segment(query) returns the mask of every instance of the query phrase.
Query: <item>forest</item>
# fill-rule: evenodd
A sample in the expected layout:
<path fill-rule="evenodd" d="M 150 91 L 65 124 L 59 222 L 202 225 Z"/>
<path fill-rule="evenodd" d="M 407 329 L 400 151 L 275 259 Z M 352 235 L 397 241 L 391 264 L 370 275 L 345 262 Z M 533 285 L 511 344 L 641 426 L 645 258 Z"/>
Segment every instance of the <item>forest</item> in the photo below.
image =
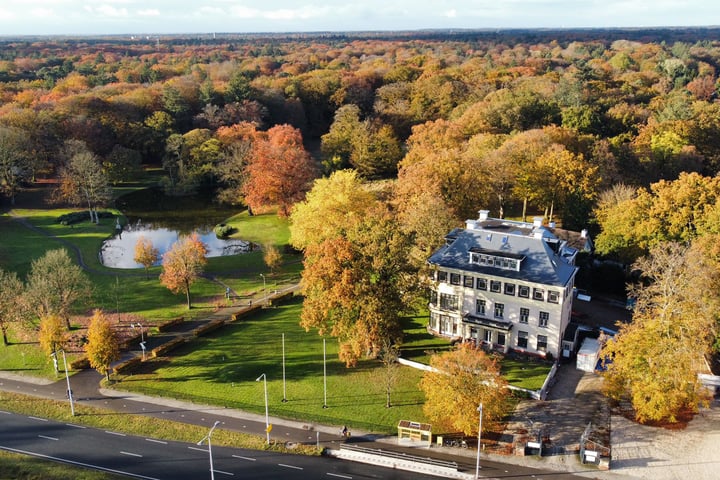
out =
<path fill-rule="evenodd" d="M 418 289 L 417 272 L 449 229 L 485 208 L 500 218 L 539 215 L 570 230 L 590 229 L 599 254 L 640 271 L 634 278 L 645 278 L 629 291 L 638 301 L 634 327 L 624 336 L 636 350 L 615 346 L 618 366 L 626 353 L 631 369 L 609 371 L 611 394 L 649 398 L 634 374 L 658 370 L 631 367 L 637 359 L 664 359 L 668 372 L 685 359 L 689 378 L 653 391 L 683 390 L 680 400 L 638 418 L 672 418 L 678 406 L 695 406 L 702 397 L 694 375 L 717 339 L 717 274 L 720 270 L 720 171 L 719 29 L 544 30 L 209 36 L 183 37 L 4 39 L 0 51 L 0 188 L 8 205 L 23 187 L 38 179 L 58 179 L 57 200 L 93 210 L 112 201 L 109 186 L 132 180 L 150 168 L 163 170 L 160 186 L 170 195 L 185 195 L 201 189 L 214 191 L 218 201 L 259 212 L 272 211 L 291 219 L 291 244 L 305 252 L 303 327 L 329 331 L 341 341 L 341 357 L 350 365 L 367 352 L 379 353 L 400 337 L 398 315 L 411 304 L 402 297 Z M 624 278 L 617 285 L 624 294 Z"/>

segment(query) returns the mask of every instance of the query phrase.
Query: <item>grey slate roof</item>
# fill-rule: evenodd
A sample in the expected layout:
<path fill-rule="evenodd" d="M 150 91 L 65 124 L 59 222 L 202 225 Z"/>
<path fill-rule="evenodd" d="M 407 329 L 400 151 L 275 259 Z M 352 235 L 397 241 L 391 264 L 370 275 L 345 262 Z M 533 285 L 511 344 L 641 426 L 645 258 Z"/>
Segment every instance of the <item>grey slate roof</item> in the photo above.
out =
<path fill-rule="evenodd" d="M 563 253 L 572 254 L 576 251 L 570 247 L 560 248 L 562 244 L 547 228 L 537 227 L 527 223 L 490 219 L 476 224 L 476 228 L 452 230 L 446 237 L 447 243 L 430 256 L 428 264 L 476 273 L 554 286 L 565 286 L 578 269 L 562 255 Z M 470 263 L 470 250 L 478 250 L 511 257 L 524 256 L 518 271 Z"/>

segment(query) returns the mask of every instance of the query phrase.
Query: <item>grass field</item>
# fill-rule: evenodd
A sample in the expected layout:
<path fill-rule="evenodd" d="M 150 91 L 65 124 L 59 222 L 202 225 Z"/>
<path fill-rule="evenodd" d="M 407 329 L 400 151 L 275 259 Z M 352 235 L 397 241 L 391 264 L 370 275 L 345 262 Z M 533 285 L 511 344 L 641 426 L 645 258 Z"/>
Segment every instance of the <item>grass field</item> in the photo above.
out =
<path fill-rule="evenodd" d="M 333 425 L 345 424 L 366 430 L 391 433 L 401 419 L 426 421 L 422 411 L 423 395 L 417 385 L 422 372 L 406 367 L 400 367 L 402 372 L 392 393 L 392 408 L 385 408 L 384 371 L 376 360 L 362 360 L 357 367 L 348 369 L 337 358 L 337 342 L 333 339 L 326 340 L 327 392 L 327 408 L 323 408 L 324 398 L 323 375 L 323 341 L 315 332 L 306 332 L 298 326 L 301 303 L 297 300 L 230 325 L 175 352 L 171 362 L 155 361 L 152 370 L 124 377 L 117 387 L 154 395 L 160 395 L 243 409 L 259 413 L 264 412 L 263 386 L 254 379 L 265 373 L 267 377 L 270 415 L 301 419 Z M 282 333 L 285 334 L 286 402 L 283 402 Z"/>

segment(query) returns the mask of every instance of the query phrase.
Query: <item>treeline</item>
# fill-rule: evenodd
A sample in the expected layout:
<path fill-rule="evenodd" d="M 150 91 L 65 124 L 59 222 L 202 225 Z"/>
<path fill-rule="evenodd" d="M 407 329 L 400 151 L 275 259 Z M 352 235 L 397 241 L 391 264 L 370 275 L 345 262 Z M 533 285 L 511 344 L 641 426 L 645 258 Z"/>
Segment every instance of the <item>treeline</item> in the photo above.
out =
<path fill-rule="evenodd" d="M 225 201 L 244 203 L 245 170 L 236 168 L 249 148 L 246 137 L 230 143 L 222 133 L 249 124 L 260 133 L 285 124 L 300 132 L 305 149 L 321 162 L 325 172 L 354 167 L 364 178 L 398 178 L 403 202 L 414 203 L 420 189 L 433 192 L 454 218 L 464 219 L 482 204 L 501 214 L 509 208 L 523 216 L 528 208 L 561 217 L 569 228 L 585 227 L 598 194 L 619 181 L 639 187 L 689 171 L 713 176 L 720 167 L 720 106 L 716 103 L 720 49 L 711 29 L 626 30 L 439 32 L 200 37 L 67 39 L 52 41 L 5 41 L 0 52 L 0 140 L 3 192 L 10 197 L 21 184 L 39 175 L 55 175 L 63 169 L 63 149 L 67 139 L 83 142 L 115 182 L 130 179 L 145 165 L 162 165 L 167 173 L 166 186 L 180 194 L 203 185 L 220 187 Z"/>

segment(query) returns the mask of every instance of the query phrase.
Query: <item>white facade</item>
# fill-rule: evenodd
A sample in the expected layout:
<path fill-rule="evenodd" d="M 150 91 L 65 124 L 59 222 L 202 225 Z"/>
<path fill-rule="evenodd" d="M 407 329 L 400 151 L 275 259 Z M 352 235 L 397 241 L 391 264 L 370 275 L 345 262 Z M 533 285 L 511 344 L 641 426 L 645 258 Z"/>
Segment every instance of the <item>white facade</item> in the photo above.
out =
<path fill-rule="evenodd" d="M 487 218 L 487 211 L 481 211 L 479 220 L 468 220 L 466 229 L 457 229 L 446 235 L 446 243 L 427 260 L 432 269 L 431 277 L 433 286 L 430 297 L 430 318 L 428 328 L 432 333 L 458 339 L 470 340 L 504 352 L 512 350 L 543 356 L 550 354 L 556 358 L 561 354 L 562 339 L 571 314 L 574 280 L 577 269 L 574 265 L 576 250 L 557 238 L 537 219 L 532 223 Z"/>

